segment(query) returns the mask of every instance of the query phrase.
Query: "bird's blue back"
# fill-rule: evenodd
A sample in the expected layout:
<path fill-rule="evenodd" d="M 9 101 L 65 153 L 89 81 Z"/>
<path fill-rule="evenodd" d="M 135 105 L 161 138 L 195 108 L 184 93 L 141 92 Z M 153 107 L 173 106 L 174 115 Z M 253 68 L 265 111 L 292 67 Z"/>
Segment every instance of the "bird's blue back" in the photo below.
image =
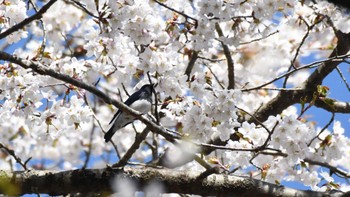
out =
<path fill-rule="evenodd" d="M 152 85 L 144 85 L 140 90 L 133 93 L 124 103 L 125 105 L 129 106 L 134 102 L 139 99 L 140 99 L 142 93 L 144 93 L 141 91 L 147 87 L 147 86 L 151 86 L 152 89 Z M 115 120 L 117 119 L 121 112 L 120 108 L 115 115 L 114 115 L 112 119 L 109 123 L 110 124 Z"/>

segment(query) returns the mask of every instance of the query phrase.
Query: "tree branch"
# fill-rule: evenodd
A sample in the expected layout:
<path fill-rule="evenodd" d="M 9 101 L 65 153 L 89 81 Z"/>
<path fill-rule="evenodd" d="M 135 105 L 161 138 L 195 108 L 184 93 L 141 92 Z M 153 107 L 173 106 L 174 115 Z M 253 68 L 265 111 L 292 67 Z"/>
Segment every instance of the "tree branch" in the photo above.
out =
<path fill-rule="evenodd" d="M 43 14 L 58 0 L 51 0 L 46 4 L 36 13 L 30 17 L 25 19 L 19 23 L 13 26 L 2 33 L 0 35 L 0 40 L 6 37 L 12 33 L 21 29 L 26 25 L 30 23 L 35 20 L 42 18 Z"/>
<path fill-rule="evenodd" d="M 31 158 L 31 157 L 29 158 L 23 163 L 20 157 L 19 157 L 15 154 L 14 150 L 11 149 L 1 143 L 0 144 L 0 149 L 3 149 L 16 160 L 16 162 L 22 166 L 24 170 L 28 170 L 27 166 L 26 166 L 28 162 Z"/>
<path fill-rule="evenodd" d="M 338 56 L 328 58 L 324 60 L 316 61 L 311 63 L 297 68 L 293 70 L 291 70 L 267 82 L 257 86 L 251 88 L 247 88 L 240 90 L 243 92 L 249 92 L 247 91 L 262 89 L 263 87 L 273 83 L 277 81 L 298 71 L 305 69 L 315 68 L 327 63 L 332 62 L 338 62 L 338 64 L 343 61 L 347 58 L 349 58 L 350 54 L 346 54 Z M 301 91 L 301 88 L 297 88 L 300 89 Z"/>
<path fill-rule="evenodd" d="M 174 141 L 174 138 L 178 138 L 175 136 L 164 128 L 156 124 L 145 117 L 139 112 L 129 107 L 123 103 L 114 99 L 112 99 L 107 95 L 95 87 L 91 85 L 85 83 L 80 80 L 72 78 L 68 75 L 59 73 L 53 70 L 48 68 L 41 64 L 29 60 L 25 60 L 21 58 L 13 56 L 5 52 L 0 52 L 0 60 L 8 61 L 16 64 L 26 69 L 31 69 L 35 72 L 41 75 L 46 75 L 73 85 L 80 88 L 84 89 L 92 93 L 100 98 L 105 102 L 109 104 L 112 104 L 121 110 L 133 116 L 137 119 L 144 123 L 152 131 L 156 133 L 161 135 L 169 141 Z"/>
<path fill-rule="evenodd" d="M 194 25 L 197 26 L 198 22 L 197 19 L 194 18 L 188 15 L 183 12 L 181 12 L 172 8 L 161 2 L 156 0 L 153 1 L 155 2 L 161 6 L 174 12 L 184 17 L 185 17 L 185 18 L 187 22 L 189 18 L 190 19 L 194 21 Z"/>
<path fill-rule="evenodd" d="M 302 98 L 306 98 L 309 103 L 313 97 L 313 93 L 317 90 L 317 86 L 322 84 L 324 78 L 329 74 L 338 66 L 341 61 L 327 61 L 317 68 L 309 77 L 303 84 L 301 90 L 293 91 L 281 92 L 274 98 L 269 102 L 263 105 L 254 115 L 256 118 L 262 122 L 266 120 L 270 115 L 274 115 L 279 114 L 285 109 L 290 106 L 294 104 L 299 103 Z M 345 34 L 339 31 L 336 34 L 338 39 L 338 43 L 336 48 L 333 51 L 330 56 L 331 58 L 347 54 L 350 49 L 350 34 Z M 320 101 L 315 101 L 319 104 L 317 106 L 321 105 L 330 110 L 330 107 L 326 107 L 326 104 L 322 105 Z M 347 109 L 350 106 L 341 104 L 342 108 L 337 108 L 339 110 L 343 108 Z M 340 104 L 338 102 L 338 107 Z"/>
<path fill-rule="evenodd" d="M 347 89 L 349 93 L 350 91 L 350 86 L 346 79 L 339 68 L 337 66 L 336 69 L 341 78 L 345 84 L 345 85 Z"/>
<path fill-rule="evenodd" d="M 251 178 L 234 176 L 235 175 L 213 174 L 199 179 L 201 172 L 187 171 L 177 171 L 166 169 L 156 169 L 147 167 L 139 168 L 123 167 L 125 168 L 113 168 L 86 170 L 75 170 L 59 172 L 55 171 L 41 171 L 13 172 L 1 171 L 0 180 L 0 185 L 5 187 L 0 187 L 0 193 L 10 195 L 19 195 L 35 193 L 43 193 L 51 195 L 65 195 L 74 193 L 95 194 L 93 195 L 113 193 L 112 184 L 118 182 L 118 177 L 129 178 L 132 182 L 137 191 L 143 191 L 147 185 L 153 182 L 157 182 L 164 188 L 163 193 L 169 193 L 192 194 L 207 196 L 301 196 L 299 197 L 322 196 L 329 195 L 329 192 L 318 192 L 307 190 L 306 191 L 293 189 L 265 182 Z M 333 192 L 331 196 L 341 196 L 342 192 Z M 6 188 L 14 188 L 11 190 Z"/>
<path fill-rule="evenodd" d="M 339 176 L 346 178 L 350 178 L 350 174 L 349 173 L 338 168 L 329 164 L 330 163 L 325 162 L 315 161 L 311 159 L 307 158 L 303 160 L 305 161 L 303 162 L 306 162 L 310 164 L 311 165 L 316 165 L 321 166 L 327 168 L 338 175 Z"/>
<path fill-rule="evenodd" d="M 323 83 L 324 78 L 329 74 L 339 65 L 340 61 L 332 61 L 324 64 L 317 68 L 309 77 L 304 83 L 303 86 L 306 89 L 312 89 Z M 342 31 L 335 32 L 338 39 L 337 46 L 332 52 L 330 56 L 331 57 L 335 57 L 341 55 L 347 54 L 349 52 L 350 48 L 350 34 L 346 34 L 341 32 Z"/>
<path fill-rule="evenodd" d="M 350 102 L 344 102 L 329 98 L 326 98 L 332 103 L 330 104 L 329 104 L 321 100 L 316 100 L 315 105 L 315 106 L 323 109 L 333 113 L 350 113 Z"/>
<path fill-rule="evenodd" d="M 296 69 L 295 63 L 300 52 L 301 47 L 303 46 L 311 31 L 311 30 L 325 18 L 325 16 L 323 16 L 320 20 L 314 21 L 316 22 L 311 25 L 309 25 L 307 21 L 301 16 L 300 17 L 300 18 L 304 23 L 307 27 L 307 31 L 303 37 L 299 45 L 296 50 L 294 57 L 291 62 L 291 64 L 288 70 L 289 72 L 292 68 Z M 285 88 L 289 77 L 291 75 L 287 75 L 283 83 L 283 88 Z"/>
<path fill-rule="evenodd" d="M 190 80 L 191 74 L 191 72 L 194 66 L 196 61 L 198 58 L 198 52 L 193 50 L 191 56 L 190 60 L 185 71 L 185 73 L 188 77 L 188 80 Z"/>
<path fill-rule="evenodd" d="M 150 130 L 146 127 L 142 132 L 136 135 L 134 143 L 132 145 L 124 155 L 117 163 L 112 166 L 114 167 L 121 167 L 126 165 L 129 160 L 136 151 L 140 146 L 140 145 L 146 138 Z"/>
<path fill-rule="evenodd" d="M 229 48 L 224 42 L 220 41 L 223 48 L 224 53 L 227 61 L 228 71 L 228 80 L 229 84 L 228 85 L 228 89 L 234 89 L 235 83 L 234 65 L 234 63 Z M 216 23 L 215 26 L 217 32 L 220 38 L 224 36 L 219 24 L 220 23 Z"/>

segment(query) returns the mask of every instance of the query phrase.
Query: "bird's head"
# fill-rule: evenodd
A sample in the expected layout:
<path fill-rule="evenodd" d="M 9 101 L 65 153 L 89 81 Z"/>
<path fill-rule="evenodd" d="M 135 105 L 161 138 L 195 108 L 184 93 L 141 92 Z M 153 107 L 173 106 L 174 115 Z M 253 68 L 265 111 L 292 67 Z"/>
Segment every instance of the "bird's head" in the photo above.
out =
<path fill-rule="evenodd" d="M 154 84 L 145 84 L 147 85 L 143 85 L 139 91 L 141 92 L 141 95 L 139 95 L 143 98 L 147 98 L 152 96 L 153 88 L 154 88 Z"/>

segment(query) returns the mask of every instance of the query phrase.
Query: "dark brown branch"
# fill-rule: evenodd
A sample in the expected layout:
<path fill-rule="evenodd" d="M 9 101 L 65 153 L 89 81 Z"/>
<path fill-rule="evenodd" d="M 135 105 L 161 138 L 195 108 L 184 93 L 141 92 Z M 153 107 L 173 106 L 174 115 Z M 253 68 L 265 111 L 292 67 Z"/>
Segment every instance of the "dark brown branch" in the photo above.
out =
<path fill-rule="evenodd" d="M 199 180 L 200 172 L 184 170 L 185 171 L 177 171 L 166 169 L 158 169 L 146 167 L 138 168 L 125 167 L 123 168 L 114 168 L 87 170 L 75 170 L 58 172 L 56 171 L 39 171 L 17 172 L 13 173 L 4 171 L 1 172 L 0 181 L 8 187 L 0 187 L 0 193 L 11 195 L 19 195 L 37 193 L 42 193 L 55 196 L 79 193 L 99 195 L 104 194 L 113 193 L 112 183 L 118 183 L 118 177 L 127 178 L 133 182 L 133 185 L 137 191 L 142 191 L 151 183 L 156 181 L 163 189 L 163 193 L 195 194 L 205 196 L 253 196 L 257 197 L 268 196 L 272 197 L 277 196 L 297 196 L 302 197 L 329 196 L 329 192 L 318 192 L 307 190 L 299 190 L 288 188 L 247 177 L 240 177 L 232 175 L 216 174 L 212 174 Z M 340 196 L 343 192 L 333 192 L 332 197 Z M 10 190 L 5 189 L 11 187 L 16 189 Z"/>
<path fill-rule="evenodd" d="M 191 74 L 192 71 L 196 61 L 198 58 L 198 52 L 196 51 L 192 51 L 191 57 L 189 62 L 185 71 L 185 75 L 186 74 L 188 78 L 186 79 L 190 80 Z"/>
<path fill-rule="evenodd" d="M 315 106 L 323 109 L 332 113 L 350 113 L 350 102 L 344 102 L 329 98 L 325 98 L 328 99 L 331 103 L 330 105 L 322 100 L 316 100 L 315 105 Z"/>
<path fill-rule="evenodd" d="M 222 89 L 226 89 L 225 88 L 221 82 L 220 81 L 218 77 L 213 71 L 210 66 L 209 66 L 206 64 L 204 64 L 208 69 L 210 72 L 214 77 L 216 81 Z"/>
<path fill-rule="evenodd" d="M 256 118 L 262 122 L 266 120 L 270 115 L 274 115 L 279 114 L 285 109 L 290 106 L 294 104 L 299 103 L 302 98 L 306 98 L 309 103 L 313 97 L 314 92 L 317 90 L 317 86 L 322 84 L 323 80 L 338 66 L 341 61 L 328 61 L 319 66 L 302 85 L 302 90 L 295 91 L 281 92 L 274 98 L 269 102 L 263 105 L 254 115 Z M 338 56 L 345 55 L 349 52 L 350 48 L 350 34 L 345 34 L 339 31 L 337 33 L 338 43 L 337 47 L 333 51 L 330 56 L 330 58 L 336 57 Z M 322 104 L 318 101 L 315 102 L 319 104 L 315 106 L 319 106 Z M 331 108 L 329 105 L 327 109 Z M 327 107 L 325 103 L 324 107 Z"/>
<path fill-rule="evenodd" d="M 26 165 L 31 158 L 27 159 L 24 163 L 22 162 L 21 158 L 20 158 L 15 154 L 14 150 L 11 149 L 1 143 L 0 144 L 0 149 L 3 149 L 16 160 L 16 162 L 22 166 L 24 170 L 28 170 L 27 166 Z"/>
<path fill-rule="evenodd" d="M 222 146 L 218 145 L 201 143 L 199 145 L 198 143 L 195 145 L 199 146 L 204 149 L 219 150 L 235 151 L 242 152 L 262 152 L 266 154 L 269 153 L 271 154 L 285 157 L 288 156 L 287 154 L 282 152 L 281 150 L 275 149 L 270 148 L 266 147 L 265 142 L 263 145 L 255 147 L 256 148 L 231 148 L 226 146 Z M 267 138 L 266 142 L 270 141 Z"/>
<path fill-rule="evenodd" d="M 147 136 L 150 131 L 150 130 L 146 127 L 142 132 L 136 135 L 134 143 L 132 145 L 127 151 L 124 155 L 118 162 L 119 163 L 114 164 L 113 167 L 121 167 L 126 165 L 129 160 L 136 151 L 140 146 L 142 142 L 146 139 Z"/>
<path fill-rule="evenodd" d="M 192 20 L 196 23 L 193 25 L 197 26 L 198 22 L 197 19 L 194 18 L 184 13 L 174 9 L 175 8 L 172 8 L 161 2 L 156 0 L 154 0 L 156 3 L 163 7 L 165 7 L 165 8 L 170 10 L 180 15 L 181 15 L 187 19 L 185 20 L 190 19 Z"/>
<path fill-rule="evenodd" d="M 332 116 L 328 123 L 324 126 L 318 134 L 313 138 L 312 138 L 308 144 L 309 147 L 315 139 L 319 138 L 319 137 L 331 124 L 332 123 L 333 123 L 335 115 L 336 114 L 332 113 Z"/>
<path fill-rule="evenodd" d="M 234 89 L 235 85 L 235 80 L 234 67 L 234 63 L 229 48 L 224 42 L 220 41 L 223 48 L 224 53 L 227 61 L 228 71 L 228 80 L 229 84 L 228 85 L 228 89 Z M 216 23 L 215 26 L 215 28 L 220 38 L 224 36 L 219 24 L 220 23 Z"/>
<path fill-rule="evenodd" d="M 93 13 L 88 10 L 84 4 L 80 2 L 75 0 L 71 0 L 71 1 L 66 0 L 64 1 L 68 4 L 72 4 L 78 8 L 82 10 L 90 16 L 94 18 L 99 20 L 100 19 L 99 17 L 94 15 Z"/>
<path fill-rule="evenodd" d="M 350 178 L 350 174 L 349 173 L 339 169 L 339 168 L 333 166 L 326 162 L 323 162 L 315 161 L 311 159 L 306 158 L 305 160 L 304 158 L 304 162 L 306 162 L 310 164 L 311 165 L 316 165 L 321 166 L 327 168 L 338 175 L 339 176 L 343 177 L 344 178 Z"/>
<path fill-rule="evenodd" d="M 2 33 L 0 35 L 0 40 L 6 37 L 12 33 L 16 31 L 17 31 L 30 23 L 35 20 L 42 18 L 43 14 L 58 0 L 51 0 L 46 4 L 36 13 L 30 17 L 25 19 L 19 23 L 13 26 Z"/>
<path fill-rule="evenodd" d="M 322 65 L 316 69 L 304 83 L 304 87 L 305 89 L 312 88 L 312 89 L 316 87 L 322 83 L 325 77 L 329 74 L 339 65 L 340 61 L 339 62 L 335 61 L 335 62 L 331 61 Z M 330 56 L 331 57 L 335 57 L 341 55 L 347 54 L 349 52 L 350 48 L 350 34 L 346 34 L 339 31 L 338 31 L 336 35 L 338 39 L 338 43 L 336 48 L 333 51 Z"/>

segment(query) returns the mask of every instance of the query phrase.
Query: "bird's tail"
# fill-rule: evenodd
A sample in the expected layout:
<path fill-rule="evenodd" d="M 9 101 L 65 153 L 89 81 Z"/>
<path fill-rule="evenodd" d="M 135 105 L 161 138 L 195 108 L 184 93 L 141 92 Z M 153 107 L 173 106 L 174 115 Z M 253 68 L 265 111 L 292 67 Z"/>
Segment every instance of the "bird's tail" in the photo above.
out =
<path fill-rule="evenodd" d="M 116 131 L 117 130 L 113 128 L 116 126 L 113 125 L 104 136 L 105 141 L 106 143 L 109 142 Z"/>

